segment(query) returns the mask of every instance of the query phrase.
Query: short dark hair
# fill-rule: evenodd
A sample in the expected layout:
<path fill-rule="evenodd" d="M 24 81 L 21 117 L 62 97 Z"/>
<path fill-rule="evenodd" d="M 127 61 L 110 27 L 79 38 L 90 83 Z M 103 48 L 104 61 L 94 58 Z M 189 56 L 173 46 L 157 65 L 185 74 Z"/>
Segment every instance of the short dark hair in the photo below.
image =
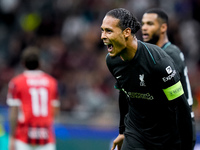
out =
<path fill-rule="evenodd" d="M 166 23 L 168 26 L 168 15 L 167 14 L 163 9 L 159 8 L 153 8 L 148 10 L 144 13 L 154 13 L 158 15 L 158 18 L 160 18 L 161 23 Z"/>
<path fill-rule="evenodd" d="M 123 8 L 115 8 L 117 9 L 113 9 L 108 12 L 107 12 L 106 16 L 111 16 L 120 20 L 119 23 L 119 27 L 123 30 L 127 29 L 125 28 L 129 28 L 131 29 L 131 33 L 135 34 L 141 27 L 140 23 L 139 22 L 135 16 L 129 11 Z"/>
<path fill-rule="evenodd" d="M 38 68 L 39 68 L 39 58 L 40 60 L 39 55 L 39 49 L 35 47 L 27 47 L 25 50 L 24 48 L 21 58 L 22 63 L 24 64 L 26 68 L 30 70 L 34 70 Z"/>

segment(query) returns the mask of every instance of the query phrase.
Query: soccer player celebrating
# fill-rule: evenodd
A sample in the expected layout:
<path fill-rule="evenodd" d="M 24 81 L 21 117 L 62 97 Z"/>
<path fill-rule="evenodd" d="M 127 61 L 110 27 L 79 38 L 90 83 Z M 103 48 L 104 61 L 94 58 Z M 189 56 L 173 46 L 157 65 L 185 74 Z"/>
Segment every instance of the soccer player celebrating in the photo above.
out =
<path fill-rule="evenodd" d="M 194 117 L 194 112 L 192 111 L 193 99 L 189 80 L 187 67 L 185 63 L 184 56 L 183 54 L 178 47 L 171 43 L 168 39 L 167 33 L 168 25 L 168 17 L 167 13 L 163 10 L 158 8 L 152 8 L 154 9 L 147 10 L 144 14 L 142 18 L 142 27 L 143 41 L 146 42 L 150 43 L 155 44 L 163 49 L 167 54 L 171 56 L 175 63 L 178 71 L 180 75 L 180 80 L 182 84 L 184 92 L 191 110 L 191 114 L 193 127 L 193 147 L 195 146 L 196 138 L 195 122 Z"/>
<path fill-rule="evenodd" d="M 107 65 L 112 75 L 115 77 L 116 81 L 115 87 L 119 90 L 119 103 L 120 115 L 119 134 L 113 142 L 112 150 L 117 146 L 119 150 L 188 150 L 192 150 L 192 125 L 189 105 L 186 100 L 178 72 L 175 67 L 172 59 L 160 47 L 148 43 L 144 43 L 136 39 L 135 33 L 140 29 L 140 25 L 135 16 L 127 10 L 122 8 L 118 8 L 108 11 L 102 22 L 101 29 L 102 31 L 101 38 L 108 49 L 108 54 L 106 58 Z"/>
<path fill-rule="evenodd" d="M 10 124 L 10 150 L 55 150 L 55 137 L 53 128 L 53 124 L 54 116 L 59 110 L 58 92 L 57 87 L 57 82 L 54 78 L 40 70 L 39 69 L 40 64 L 39 59 L 39 50 L 34 47 L 29 47 L 23 51 L 22 58 L 22 62 L 26 70 L 22 73 L 12 79 L 9 83 L 8 91 L 7 102 L 10 108 L 9 116 Z"/>

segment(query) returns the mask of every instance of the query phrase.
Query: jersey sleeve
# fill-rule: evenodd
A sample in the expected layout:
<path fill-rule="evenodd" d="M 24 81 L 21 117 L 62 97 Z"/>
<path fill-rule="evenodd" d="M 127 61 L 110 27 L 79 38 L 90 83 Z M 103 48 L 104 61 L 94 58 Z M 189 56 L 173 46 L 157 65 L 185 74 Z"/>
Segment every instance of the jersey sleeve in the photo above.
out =
<path fill-rule="evenodd" d="M 179 130 L 182 146 L 181 145 L 181 150 L 187 150 L 191 149 L 192 145 L 192 125 L 190 111 L 189 106 L 186 99 L 181 82 L 180 81 L 180 77 L 175 65 L 174 64 L 172 60 L 168 57 L 166 57 L 159 63 L 156 69 L 156 73 L 158 74 L 158 79 L 161 85 L 162 89 L 166 96 L 168 101 L 169 101 L 169 109 L 175 112 L 176 116 L 177 125 Z"/>
<path fill-rule="evenodd" d="M 128 103 L 126 98 L 126 94 L 121 90 L 119 92 L 119 108 L 120 114 L 119 129 L 119 134 L 123 134 L 125 130 L 124 120 L 126 115 L 128 112 L 129 108 Z"/>
<path fill-rule="evenodd" d="M 117 80 L 114 86 L 115 89 L 119 90 L 119 96 L 118 100 L 119 108 L 120 115 L 119 126 L 119 134 L 123 134 L 125 130 L 124 119 L 126 115 L 128 112 L 128 107 L 129 109 L 127 98 L 126 100 L 127 96 L 126 95 L 122 89 L 119 83 L 118 84 Z M 111 59 L 109 55 L 108 56 L 107 54 L 106 59 L 107 66 L 112 75 L 114 76 L 113 69 L 113 61 L 111 61 Z"/>
<path fill-rule="evenodd" d="M 169 101 L 173 100 L 184 94 L 183 87 L 182 88 L 182 83 L 180 81 L 180 76 L 178 71 L 177 70 L 176 66 L 174 65 L 174 61 L 169 57 L 163 57 L 157 64 L 155 68 L 155 72 L 157 80 L 158 80 L 158 85 L 159 83 L 164 93 Z"/>
<path fill-rule="evenodd" d="M 11 80 L 8 85 L 7 101 L 7 105 L 10 106 L 20 106 L 21 104 L 20 97 L 19 96 L 18 87 L 14 80 Z"/>

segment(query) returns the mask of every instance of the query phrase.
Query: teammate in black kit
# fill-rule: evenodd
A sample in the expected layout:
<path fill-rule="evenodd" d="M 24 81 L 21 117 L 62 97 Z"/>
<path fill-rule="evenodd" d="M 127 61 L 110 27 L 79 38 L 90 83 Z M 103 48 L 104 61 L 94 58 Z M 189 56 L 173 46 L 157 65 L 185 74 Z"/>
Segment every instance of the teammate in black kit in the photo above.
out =
<path fill-rule="evenodd" d="M 172 59 L 161 49 L 158 46 L 142 42 L 136 39 L 135 33 L 140 29 L 140 25 L 136 18 L 127 10 L 122 8 L 117 9 L 114 9 L 108 12 L 104 18 L 101 27 L 102 33 L 101 38 L 108 49 L 109 53 L 106 58 L 107 65 L 110 71 L 117 81 L 115 86 L 119 91 L 119 99 L 120 117 L 119 134 L 115 140 L 114 139 L 112 150 L 117 146 L 119 150 L 192 150 L 192 124 L 189 106 L 186 100 L 180 80 L 179 74 Z"/>
<path fill-rule="evenodd" d="M 146 42 L 150 43 L 155 44 L 163 49 L 167 54 L 171 56 L 171 57 L 174 61 L 177 67 L 177 69 L 180 74 L 180 78 L 183 88 L 186 97 L 189 105 L 191 109 L 191 113 L 193 128 L 193 147 L 195 146 L 196 138 L 195 122 L 194 117 L 194 112 L 192 111 L 193 99 L 189 80 L 187 67 L 184 60 L 184 56 L 183 54 L 178 47 L 171 43 L 168 39 L 167 33 L 168 23 L 168 18 L 167 14 L 164 10 L 157 8 L 152 8 L 154 9 L 147 10 L 144 14 L 142 18 L 142 27 L 143 41 Z"/>

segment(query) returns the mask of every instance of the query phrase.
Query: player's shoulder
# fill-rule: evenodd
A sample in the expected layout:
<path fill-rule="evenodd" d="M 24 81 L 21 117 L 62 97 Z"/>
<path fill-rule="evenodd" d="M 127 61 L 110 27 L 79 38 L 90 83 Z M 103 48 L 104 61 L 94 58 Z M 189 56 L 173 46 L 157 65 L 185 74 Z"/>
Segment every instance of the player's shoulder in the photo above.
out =
<path fill-rule="evenodd" d="M 140 41 L 141 44 L 139 45 L 142 45 L 143 48 L 146 52 L 146 49 L 149 54 L 150 52 L 153 53 L 158 54 L 156 53 L 166 54 L 162 52 L 164 51 L 158 46 L 154 44 L 144 42 Z"/>
<path fill-rule="evenodd" d="M 168 46 L 175 49 L 179 51 L 180 51 L 180 48 L 174 44 L 173 45 L 172 43 Z"/>
<path fill-rule="evenodd" d="M 163 50 L 168 54 L 174 59 L 179 59 L 177 60 L 181 59 L 183 62 L 184 60 L 184 55 L 178 46 L 174 45 L 175 44 L 171 44 L 167 47 L 165 47 L 167 48 Z"/>
<path fill-rule="evenodd" d="M 19 83 L 23 80 L 25 79 L 24 74 L 22 73 L 19 74 L 13 77 L 10 81 L 11 82 L 15 82 L 15 83 L 19 82 Z"/>
<path fill-rule="evenodd" d="M 43 77 L 44 77 L 51 81 L 56 82 L 57 82 L 57 79 L 51 75 L 45 72 L 43 72 Z"/>
<path fill-rule="evenodd" d="M 169 57 L 161 48 L 156 45 L 150 43 L 142 42 L 140 40 L 139 44 L 140 43 L 139 45 L 142 50 L 145 54 L 146 55 L 148 55 L 148 57 L 155 61 L 156 64 L 156 61 L 160 61 L 161 59 L 165 59 Z"/>
<path fill-rule="evenodd" d="M 164 49 L 166 52 L 171 52 L 172 53 L 176 52 L 177 53 L 181 53 L 181 51 L 179 47 L 171 43 L 171 44 Z"/>

